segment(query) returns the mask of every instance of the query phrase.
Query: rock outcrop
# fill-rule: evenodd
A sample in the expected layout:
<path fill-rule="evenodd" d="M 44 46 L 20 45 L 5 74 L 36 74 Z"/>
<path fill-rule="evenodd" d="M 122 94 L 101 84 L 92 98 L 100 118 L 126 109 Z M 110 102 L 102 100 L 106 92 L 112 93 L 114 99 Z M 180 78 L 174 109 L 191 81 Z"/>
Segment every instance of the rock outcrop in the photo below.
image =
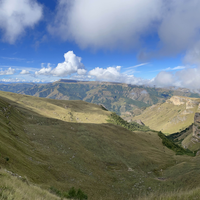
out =
<path fill-rule="evenodd" d="M 169 101 L 170 101 L 175 105 L 181 105 L 185 103 L 186 98 L 177 96 L 174 96 L 170 98 Z"/>
<path fill-rule="evenodd" d="M 197 138 L 195 139 L 200 139 L 200 113 L 195 113 L 194 119 L 193 130 L 193 137 Z"/>
<path fill-rule="evenodd" d="M 145 126 L 145 125 L 139 118 L 138 120 L 135 120 L 133 121 L 143 126 Z"/>

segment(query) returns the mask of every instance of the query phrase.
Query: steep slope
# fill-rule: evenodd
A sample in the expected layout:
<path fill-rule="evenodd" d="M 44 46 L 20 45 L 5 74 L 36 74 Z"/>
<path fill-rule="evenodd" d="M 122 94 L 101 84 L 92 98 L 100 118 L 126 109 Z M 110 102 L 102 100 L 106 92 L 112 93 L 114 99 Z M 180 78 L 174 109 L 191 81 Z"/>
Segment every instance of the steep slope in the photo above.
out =
<path fill-rule="evenodd" d="M 196 151 L 198 155 L 200 152 L 199 153 L 200 147 L 200 113 L 195 113 L 194 120 L 193 124 L 189 126 L 189 127 L 182 131 L 169 135 L 168 138 L 176 143 L 180 145 L 186 149 L 188 149 L 192 151 Z"/>
<path fill-rule="evenodd" d="M 8 200 L 12 199 L 17 200 L 27 199 L 32 200 L 57 200 L 61 199 L 47 191 L 33 185 L 29 183 L 25 177 L 18 176 L 17 174 L 13 174 L 13 173 L 6 170 L 0 169 L 0 199 L 4 200 Z"/>
<path fill-rule="evenodd" d="M 21 95 L 3 92 L 0 92 L 0 165 L 9 170 L 22 176 L 27 176 L 29 181 L 47 189 L 51 186 L 61 191 L 68 191 L 70 187 L 80 188 L 88 195 L 89 199 L 124 199 L 135 198 L 139 196 L 160 190 L 169 191 L 176 189 L 197 187 L 200 183 L 200 170 L 198 167 L 200 163 L 199 157 L 194 157 L 175 155 L 175 152 L 163 146 L 162 142 L 157 132 L 151 131 L 144 132 L 134 131 L 130 131 L 120 126 L 107 123 L 99 123 L 99 120 L 106 121 L 110 116 L 110 112 L 105 110 L 100 106 L 79 101 L 62 101 Z M 68 108 L 70 108 L 73 115 L 85 121 L 80 123 L 67 118 L 68 114 Z M 93 122 L 93 123 L 88 122 L 84 115 Z M 89 118 L 90 113 L 93 118 Z M 96 115 L 100 115 L 99 119 Z"/>
<path fill-rule="evenodd" d="M 178 132 L 186 128 L 192 124 L 194 120 L 194 116 L 196 112 L 199 112 L 200 106 L 199 108 L 200 100 L 200 99 L 196 98 L 183 97 L 179 96 L 174 96 L 162 104 L 157 104 L 152 106 L 148 108 L 140 115 L 133 118 L 133 120 L 141 119 L 140 120 L 146 125 L 155 130 L 164 132 L 165 134 L 169 134 L 173 133 Z"/>

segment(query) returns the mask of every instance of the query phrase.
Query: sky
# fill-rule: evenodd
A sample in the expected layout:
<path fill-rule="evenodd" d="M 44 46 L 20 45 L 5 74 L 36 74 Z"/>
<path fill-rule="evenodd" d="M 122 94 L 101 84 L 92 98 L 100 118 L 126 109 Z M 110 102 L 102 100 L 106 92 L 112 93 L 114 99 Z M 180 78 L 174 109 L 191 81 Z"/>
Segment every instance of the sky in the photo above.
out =
<path fill-rule="evenodd" d="M 172 86 L 193 89 L 200 89 L 200 0 L 194 0 L 111 0 L 0 0 L 0 81 L 5 83 L 12 82 L 52 82 L 61 79 L 68 79 L 90 81 L 106 81 L 140 85 L 148 85 L 160 87 L 167 87 Z"/>

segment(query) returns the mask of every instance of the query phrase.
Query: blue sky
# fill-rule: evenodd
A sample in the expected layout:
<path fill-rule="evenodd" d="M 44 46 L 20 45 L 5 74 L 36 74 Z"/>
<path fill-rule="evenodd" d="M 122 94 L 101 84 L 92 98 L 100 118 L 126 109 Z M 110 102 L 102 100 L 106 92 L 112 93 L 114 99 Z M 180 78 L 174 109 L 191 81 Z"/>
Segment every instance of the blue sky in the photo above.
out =
<path fill-rule="evenodd" d="M 5 82 L 51 82 L 64 78 L 80 80 L 89 80 L 122 82 L 130 84 L 147 85 L 155 85 L 160 87 L 171 86 L 184 87 L 192 89 L 199 89 L 200 81 L 200 21 L 198 20 L 200 16 L 200 0 L 167 0 L 128 0 L 124 1 L 118 0 L 34 0 L 0 0 L 0 81 Z"/>

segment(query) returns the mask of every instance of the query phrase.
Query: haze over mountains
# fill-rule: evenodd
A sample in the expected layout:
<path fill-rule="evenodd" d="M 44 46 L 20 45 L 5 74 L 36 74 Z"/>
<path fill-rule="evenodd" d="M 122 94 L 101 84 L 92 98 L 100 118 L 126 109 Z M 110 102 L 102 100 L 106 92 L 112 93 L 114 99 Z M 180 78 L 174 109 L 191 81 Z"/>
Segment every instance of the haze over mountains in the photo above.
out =
<path fill-rule="evenodd" d="M 34 96 L 54 99 L 71 100 L 83 100 L 92 103 L 98 104 L 102 104 L 109 110 L 115 112 L 123 117 L 128 120 L 131 120 L 132 117 L 141 113 L 145 108 L 158 103 L 162 103 L 166 100 L 175 95 L 193 97 L 199 98 L 200 94 L 191 92 L 189 89 L 173 88 L 170 89 L 162 88 L 147 87 L 143 86 L 129 85 L 121 83 L 97 82 L 92 81 L 88 82 L 71 81 L 60 79 L 62 80 L 53 83 L 45 84 L 22 83 L 10 84 L 0 84 L 0 90 L 12 92 Z"/>

